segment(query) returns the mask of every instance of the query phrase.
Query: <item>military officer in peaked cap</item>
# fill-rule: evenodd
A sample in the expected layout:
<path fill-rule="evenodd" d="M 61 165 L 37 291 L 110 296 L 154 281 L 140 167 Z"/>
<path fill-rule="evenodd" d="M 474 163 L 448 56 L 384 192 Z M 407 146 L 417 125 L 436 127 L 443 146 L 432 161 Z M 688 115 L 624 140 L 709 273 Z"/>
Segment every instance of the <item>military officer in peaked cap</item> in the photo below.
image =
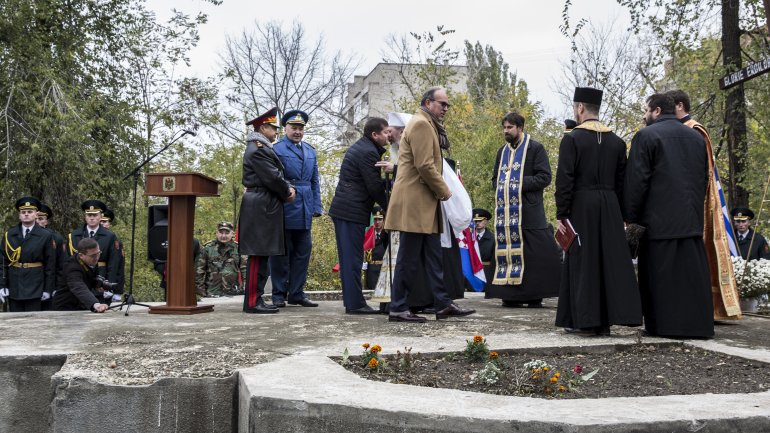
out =
<path fill-rule="evenodd" d="M 125 277 L 124 273 L 125 269 L 125 252 L 124 245 L 118 235 L 113 231 L 118 240 L 118 246 L 120 253 L 120 263 L 118 267 L 118 273 L 119 273 L 117 282 L 120 289 L 119 293 L 123 293 L 125 282 Z M 114 211 L 108 208 L 103 211 L 100 223 L 101 226 L 112 231 L 112 227 L 115 223 L 115 216 Z"/>
<path fill-rule="evenodd" d="M 477 208 L 473 210 L 473 218 L 475 229 L 476 240 L 479 247 L 480 258 L 484 267 L 486 282 L 485 287 L 490 285 L 494 278 L 495 264 L 494 259 L 496 242 L 494 235 L 486 228 L 492 217 L 491 213 L 485 209 Z"/>
<path fill-rule="evenodd" d="M 239 237 L 239 253 L 248 257 L 244 279 L 245 292 L 243 309 L 245 313 L 260 314 L 278 313 L 277 306 L 265 303 L 263 299 L 264 289 L 269 273 L 268 257 L 286 254 L 286 243 L 284 237 L 284 204 L 292 202 L 296 196 L 295 188 L 285 179 L 283 164 L 275 153 L 273 143 L 277 135 L 277 108 L 273 108 L 264 114 L 246 123 L 254 127 L 254 131 L 248 134 L 243 159 L 243 173 L 242 182 L 246 190 L 243 196 L 238 223 Z"/>
<path fill-rule="evenodd" d="M 67 245 L 63 235 L 53 229 L 50 225 L 51 221 L 54 217 L 54 213 L 52 209 L 44 203 L 41 203 L 41 206 L 37 213 L 37 224 L 44 228 L 48 229 L 51 233 L 55 242 L 56 254 L 56 266 L 54 290 L 52 296 L 54 296 L 59 283 L 58 280 L 60 277 L 64 263 L 68 256 L 67 251 Z M 42 310 L 50 310 L 52 305 L 52 300 L 42 301 Z"/>
<path fill-rule="evenodd" d="M 322 216 L 319 175 L 315 148 L 303 140 L 305 126 L 309 118 L 308 114 L 300 110 L 292 110 L 285 113 L 281 120 L 286 135 L 274 145 L 273 149 L 283 165 L 286 180 L 296 189 L 296 200 L 284 203 L 285 238 L 288 252 L 284 255 L 270 257 L 270 270 L 273 288 L 273 303 L 280 307 L 290 304 L 306 307 L 318 307 L 316 303 L 310 301 L 304 291 L 312 246 L 311 235 L 312 218 Z"/>
<path fill-rule="evenodd" d="M 735 228 L 736 242 L 742 258 L 745 260 L 770 259 L 770 247 L 765 237 L 751 228 L 751 222 L 755 216 L 754 212 L 751 209 L 743 207 L 736 207 L 731 212 Z"/>
<path fill-rule="evenodd" d="M 108 305 L 114 301 L 120 301 L 122 293 L 121 276 L 125 274 L 120 268 L 123 262 L 123 255 L 119 239 L 112 231 L 101 225 L 102 215 L 108 208 L 102 201 L 91 199 L 83 202 L 80 207 L 84 212 L 84 225 L 72 231 L 69 236 L 69 252 L 71 256 L 77 254 L 76 246 L 81 239 L 91 237 L 99 243 L 101 254 L 97 264 L 97 271 L 99 275 L 105 278 L 111 283 L 119 283 L 114 291 L 105 291 L 104 298 L 98 301 Z"/>
<path fill-rule="evenodd" d="M 40 311 L 42 302 L 50 299 L 55 286 L 56 258 L 56 246 L 51 232 L 36 223 L 37 213 L 43 205 L 37 198 L 27 196 L 18 200 L 15 206 L 19 213 L 19 224 L 6 232 L 4 237 L 3 272 L 3 281 L 0 290 L 0 301 L 9 300 L 9 312 Z"/>

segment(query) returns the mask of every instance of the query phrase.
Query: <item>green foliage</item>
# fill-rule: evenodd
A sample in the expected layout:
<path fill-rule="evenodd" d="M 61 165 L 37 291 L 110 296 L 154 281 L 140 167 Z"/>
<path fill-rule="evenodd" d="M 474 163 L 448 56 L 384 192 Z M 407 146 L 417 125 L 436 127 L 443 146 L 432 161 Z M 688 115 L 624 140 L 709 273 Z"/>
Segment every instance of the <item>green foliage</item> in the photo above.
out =
<path fill-rule="evenodd" d="M 477 362 L 486 361 L 489 357 L 489 349 L 486 340 L 482 336 L 474 336 L 472 340 L 466 340 L 466 347 L 463 352 L 463 355 L 471 362 Z"/>

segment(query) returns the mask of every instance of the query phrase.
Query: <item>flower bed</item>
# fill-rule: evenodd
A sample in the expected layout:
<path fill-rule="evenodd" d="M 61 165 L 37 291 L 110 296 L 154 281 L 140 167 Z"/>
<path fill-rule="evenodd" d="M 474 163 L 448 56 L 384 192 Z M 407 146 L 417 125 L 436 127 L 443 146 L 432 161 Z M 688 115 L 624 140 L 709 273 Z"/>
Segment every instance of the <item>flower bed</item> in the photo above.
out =
<path fill-rule="evenodd" d="M 394 355 L 384 355 L 378 351 L 372 356 L 367 347 L 363 356 L 343 356 L 337 360 L 346 368 L 368 379 L 393 383 L 481 392 L 494 394 L 548 398 L 589 398 L 626 397 L 713 393 L 718 394 L 762 392 L 770 390 L 770 364 L 688 346 L 680 343 L 636 344 L 621 346 L 596 346 L 588 348 L 557 348 L 487 351 L 482 360 L 473 345 L 487 344 L 486 339 L 479 341 L 469 340 L 466 351 L 441 354 L 414 354 L 408 347 Z M 369 365 L 372 359 L 378 359 L 375 366 Z"/>

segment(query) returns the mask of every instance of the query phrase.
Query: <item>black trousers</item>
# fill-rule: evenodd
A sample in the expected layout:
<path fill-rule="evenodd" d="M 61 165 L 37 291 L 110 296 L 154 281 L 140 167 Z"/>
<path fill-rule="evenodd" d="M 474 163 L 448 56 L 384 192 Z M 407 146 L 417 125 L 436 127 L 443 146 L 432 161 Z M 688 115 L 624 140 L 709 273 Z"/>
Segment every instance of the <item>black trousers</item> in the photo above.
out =
<path fill-rule="evenodd" d="M 9 312 L 22 312 L 41 311 L 42 306 L 42 302 L 40 298 L 36 299 L 22 300 L 9 299 Z"/>
<path fill-rule="evenodd" d="M 443 280 L 443 259 L 439 234 L 428 234 L 405 232 L 401 232 L 399 248 L 394 273 L 393 285 L 391 295 L 390 311 L 394 313 L 404 312 L 408 309 L 407 298 L 411 290 L 429 290 L 433 295 L 435 309 L 440 310 L 449 305 L 452 301 L 447 292 Z M 427 287 L 414 287 L 415 281 L 423 281 Z M 426 278 L 420 278 L 423 271 Z"/>

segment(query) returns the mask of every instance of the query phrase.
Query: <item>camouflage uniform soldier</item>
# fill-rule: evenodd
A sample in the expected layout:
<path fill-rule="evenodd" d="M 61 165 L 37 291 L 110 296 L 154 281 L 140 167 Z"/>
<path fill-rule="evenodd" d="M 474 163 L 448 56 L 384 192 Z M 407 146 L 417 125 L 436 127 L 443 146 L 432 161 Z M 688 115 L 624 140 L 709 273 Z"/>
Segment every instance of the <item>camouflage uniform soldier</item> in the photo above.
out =
<path fill-rule="evenodd" d="M 202 296 L 243 295 L 243 290 L 240 277 L 246 276 L 247 257 L 238 255 L 238 243 L 233 240 L 233 225 L 228 222 L 220 222 L 217 227 L 217 239 L 205 244 L 197 261 L 196 276 L 196 292 Z"/>

